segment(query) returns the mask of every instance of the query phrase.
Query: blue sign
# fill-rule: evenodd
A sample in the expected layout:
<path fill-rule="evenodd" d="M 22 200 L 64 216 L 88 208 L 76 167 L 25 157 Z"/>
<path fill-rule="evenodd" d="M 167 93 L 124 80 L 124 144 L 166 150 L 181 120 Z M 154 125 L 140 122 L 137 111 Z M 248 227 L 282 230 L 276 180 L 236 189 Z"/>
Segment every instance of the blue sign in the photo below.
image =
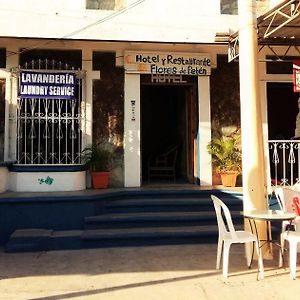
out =
<path fill-rule="evenodd" d="M 20 71 L 20 81 L 19 96 L 23 98 L 42 98 L 65 99 L 71 99 L 75 98 L 76 90 L 76 75 L 70 72 L 66 72 L 26 71 Z"/>

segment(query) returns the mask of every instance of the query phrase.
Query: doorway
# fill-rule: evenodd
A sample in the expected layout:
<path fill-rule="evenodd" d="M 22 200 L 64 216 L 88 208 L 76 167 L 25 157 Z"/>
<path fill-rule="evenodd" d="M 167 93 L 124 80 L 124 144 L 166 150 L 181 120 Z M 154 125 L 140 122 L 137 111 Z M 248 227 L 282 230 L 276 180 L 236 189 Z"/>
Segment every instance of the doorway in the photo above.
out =
<path fill-rule="evenodd" d="M 268 123 L 268 135 L 269 143 L 270 173 L 272 184 L 290 183 L 294 182 L 298 176 L 298 158 L 299 160 L 297 145 L 291 146 L 294 144 L 287 142 L 290 140 L 299 139 L 299 123 L 296 131 L 297 122 L 296 122 L 299 111 L 298 104 L 299 93 L 294 92 L 292 83 L 273 82 L 271 83 L 267 83 Z M 275 143 L 271 141 L 275 139 Z"/>
<path fill-rule="evenodd" d="M 195 84 L 171 84 L 167 85 L 146 83 L 141 85 L 141 150 L 142 172 L 142 182 L 149 182 L 148 173 L 148 162 L 153 156 L 158 155 L 174 145 L 178 145 L 178 150 L 175 169 L 176 175 L 176 183 L 194 183 L 194 152 L 195 154 L 194 144 L 198 112 Z M 155 177 L 150 182 L 156 182 L 173 183 L 173 181 L 159 176 Z"/>
<path fill-rule="evenodd" d="M 295 136 L 296 120 L 297 115 L 299 111 L 298 104 L 299 93 L 293 93 L 293 84 L 291 83 L 274 82 L 270 83 L 270 81 L 267 85 L 268 116 L 268 136 L 269 140 L 287 140 L 292 138 Z"/>

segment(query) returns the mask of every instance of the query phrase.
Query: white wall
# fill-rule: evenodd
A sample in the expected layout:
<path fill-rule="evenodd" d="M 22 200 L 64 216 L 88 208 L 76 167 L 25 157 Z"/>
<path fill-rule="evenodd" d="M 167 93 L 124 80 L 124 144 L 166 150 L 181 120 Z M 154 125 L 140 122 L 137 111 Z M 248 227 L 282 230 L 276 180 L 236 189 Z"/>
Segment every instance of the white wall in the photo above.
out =
<path fill-rule="evenodd" d="M 237 16 L 220 15 L 219 0 L 210 0 L 208 5 L 205 1 L 191 0 L 184 2 L 177 0 L 147 0 L 128 10 L 120 11 L 85 10 L 85 0 L 25 0 L 0 0 L 0 36 L 55 38 L 117 40 L 146 41 L 189 42 L 214 42 L 215 32 L 226 32 L 230 28 L 236 28 Z M 127 6 L 137 1 L 127 0 Z"/>
<path fill-rule="evenodd" d="M 66 191 L 75 191 L 84 190 L 86 187 L 86 175 L 84 170 L 80 172 L 21 172 L 23 173 L 11 172 L 9 175 L 9 190 L 17 192 L 43 192 Z"/>

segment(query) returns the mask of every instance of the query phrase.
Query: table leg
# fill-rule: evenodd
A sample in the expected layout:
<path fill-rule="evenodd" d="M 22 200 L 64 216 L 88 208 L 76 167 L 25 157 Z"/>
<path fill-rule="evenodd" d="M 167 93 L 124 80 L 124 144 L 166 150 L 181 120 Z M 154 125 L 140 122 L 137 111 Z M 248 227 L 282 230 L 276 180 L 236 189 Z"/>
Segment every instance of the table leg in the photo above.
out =
<path fill-rule="evenodd" d="M 252 247 L 251 258 L 250 263 L 248 267 L 249 269 L 251 268 L 254 256 L 254 248 L 255 242 L 252 242 Z M 251 231 L 252 235 L 253 233 L 253 229 L 251 221 L 251 219 L 248 219 Z M 256 237 L 257 235 L 257 228 L 256 230 Z"/>

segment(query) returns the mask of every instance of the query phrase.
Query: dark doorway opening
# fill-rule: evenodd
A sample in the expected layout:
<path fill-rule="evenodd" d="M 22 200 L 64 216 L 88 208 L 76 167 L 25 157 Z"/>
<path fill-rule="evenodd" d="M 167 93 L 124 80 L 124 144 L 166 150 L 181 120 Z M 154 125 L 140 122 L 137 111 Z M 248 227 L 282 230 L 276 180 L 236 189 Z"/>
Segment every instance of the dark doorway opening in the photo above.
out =
<path fill-rule="evenodd" d="M 192 172 L 192 164 L 190 144 L 191 128 L 190 124 L 191 120 L 195 121 L 195 117 L 191 115 L 191 110 L 196 114 L 195 108 L 191 109 L 191 102 L 195 102 L 192 97 L 193 91 L 193 85 L 176 85 L 142 84 L 141 89 L 141 138 L 142 160 L 142 180 L 149 182 L 148 173 L 148 163 L 151 158 L 156 155 L 163 152 L 174 145 L 178 145 L 178 150 L 176 162 L 176 183 L 185 183 L 190 182 L 189 173 Z M 172 178 L 168 179 L 154 176 L 150 182 L 173 182 Z"/>
<path fill-rule="evenodd" d="M 272 183 L 276 185 L 282 182 L 289 183 L 294 182 L 298 176 L 298 161 L 299 157 L 298 155 L 297 144 L 293 144 L 285 141 L 291 140 L 299 137 L 295 137 L 296 121 L 299 112 L 298 103 L 299 93 L 293 92 L 293 83 L 267 83 L 268 119 L 268 139 L 277 141 L 275 142 L 269 142 L 270 172 Z M 281 140 L 283 142 L 276 142 Z"/>
<path fill-rule="evenodd" d="M 293 92 L 293 83 L 267 83 L 267 90 L 268 112 L 268 136 L 269 140 L 285 140 L 293 138 L 295 136 L 296 120 L 297 115 L 299 111 L 298 106 L 298 102 L 299 94 Z"/>

